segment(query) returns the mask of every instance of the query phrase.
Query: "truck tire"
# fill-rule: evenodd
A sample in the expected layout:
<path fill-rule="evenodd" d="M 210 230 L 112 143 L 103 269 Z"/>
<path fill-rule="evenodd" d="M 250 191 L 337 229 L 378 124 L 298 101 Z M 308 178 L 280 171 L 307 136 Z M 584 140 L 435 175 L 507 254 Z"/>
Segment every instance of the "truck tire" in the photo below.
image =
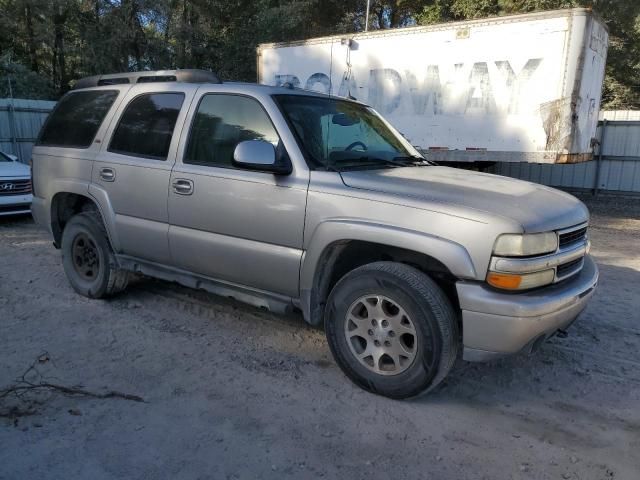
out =
<path fill-rule="evenodd" d="M 62 237 L 61 246 L 63 265 L 67 278 L 76 292 L 89 298 L 104 298 L 125 290 L 129 277 L 128 272 L 119 268 L 112 250 L 99 211 L 87 211 L 73 216 L 65 226 Z"/>
<path fill-rule="evenodd" d="M 334 287 L 329 297 L 325 311 L 325 329 L 329 345 L 336 361 L 345 374 L 357 385 L 370 392 L 397 399 L 408 398 L 434 389 L 446 376 L 456 360 L 459 342 L 457 319 L 449 300 L 440 288 L 429 276 L 410 266 L 392 262 L 377 262 L 362 266 L 345 275 Z"/>

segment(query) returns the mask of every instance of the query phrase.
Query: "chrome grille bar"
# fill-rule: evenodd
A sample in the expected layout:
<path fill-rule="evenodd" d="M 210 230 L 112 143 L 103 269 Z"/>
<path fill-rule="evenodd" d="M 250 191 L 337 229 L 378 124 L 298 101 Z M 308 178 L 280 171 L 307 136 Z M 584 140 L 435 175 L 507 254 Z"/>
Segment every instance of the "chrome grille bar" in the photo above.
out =
<path fill-rule="evenodd" d="M 0 196 L 19 195 L 32 194 L 32 188 L 31 179 L 26 179 L 12 180 L 6 179 L 8 180 L 0 180 Z"/>

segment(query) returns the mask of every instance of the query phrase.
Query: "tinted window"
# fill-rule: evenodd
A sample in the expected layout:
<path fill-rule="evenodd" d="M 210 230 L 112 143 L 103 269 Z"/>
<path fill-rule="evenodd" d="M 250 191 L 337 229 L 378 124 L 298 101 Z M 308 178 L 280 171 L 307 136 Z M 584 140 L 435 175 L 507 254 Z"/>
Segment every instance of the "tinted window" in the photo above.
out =
<path fill-rule="evenodd" d="M 213 94 L 203 96 L 193 122 L 185 155 L 184 163 L 227 167 L 232 167 L 233 152 L 239 142 L 249 140 L 263 140 L 273 144 L 279 151 L 281 157 L 283 149 L 279 142 L 279 138 L 269 118 L 257 100 L 246 97 L 233 95 Z"/>
<path fill-rule="evenodd" d="M 152 93 L 138 96 L 130 102 L 123 114 L 116 129 L 110 144 L 109 150 L 118 153 L 162 160 L 166 160 L 177 118 L 184 99 L 184 93 Z"/>
<path fill-rule="evenodd" d="M 44 126 L 37 145 L 44 145 L 65 147 L 86 148 L 90 146 L 104 118 L 118 95 L 118 91 L 100 91 L 74 92 L 66 95 L 60 101 Z"/>

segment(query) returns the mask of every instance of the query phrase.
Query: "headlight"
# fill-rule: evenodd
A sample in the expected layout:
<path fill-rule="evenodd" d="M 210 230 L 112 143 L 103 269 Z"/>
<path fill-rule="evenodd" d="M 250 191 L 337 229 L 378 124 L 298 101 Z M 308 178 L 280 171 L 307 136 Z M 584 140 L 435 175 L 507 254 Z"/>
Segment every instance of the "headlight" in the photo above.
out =
<path fill-rule="evenodd" d="M 550 284 L 554 281 L 555 274 L 554 269 L 525 274 L 511 274 L 495 272 L 489 272 L 486 279 L 489 284 L 497 288 L 508 290 L 525 290 Z"/>
<path fill-rule="evenodd" d="M 529 234 L 504 234 L 499 236 L 495 243 L 493 252 L 495 255 L 516 257 L 521 256 L 529 256 L 555 252 L 558 247 L 558 238 L 556 232 L 545 232 L 547 233 Z"/>

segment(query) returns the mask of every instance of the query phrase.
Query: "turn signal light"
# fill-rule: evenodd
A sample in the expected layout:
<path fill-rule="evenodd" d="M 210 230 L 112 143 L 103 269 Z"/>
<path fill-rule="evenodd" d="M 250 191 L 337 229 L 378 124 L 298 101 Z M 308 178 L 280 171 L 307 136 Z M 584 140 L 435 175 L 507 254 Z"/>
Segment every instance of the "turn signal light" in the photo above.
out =
<path fill-rule="evenodd" d="M 507 290 L 525 290 L 550 284 L 554 281 L 555 274 L 554 269 L 544 271 L 526 274 L 513 274 L 494 272 L 489 272 L 486 278 L 487 283 L 488 283 L 494 287 Z"/>
<path fill-rule="evenodd" d="M 522 275 L 512 274 L 505 274 L 494 272 L 489 272 L 487 278 L 487 282 L 491 285 L 497 288 L 512 290 L 517 290 L 521 283 L 522 279 Z"/>

